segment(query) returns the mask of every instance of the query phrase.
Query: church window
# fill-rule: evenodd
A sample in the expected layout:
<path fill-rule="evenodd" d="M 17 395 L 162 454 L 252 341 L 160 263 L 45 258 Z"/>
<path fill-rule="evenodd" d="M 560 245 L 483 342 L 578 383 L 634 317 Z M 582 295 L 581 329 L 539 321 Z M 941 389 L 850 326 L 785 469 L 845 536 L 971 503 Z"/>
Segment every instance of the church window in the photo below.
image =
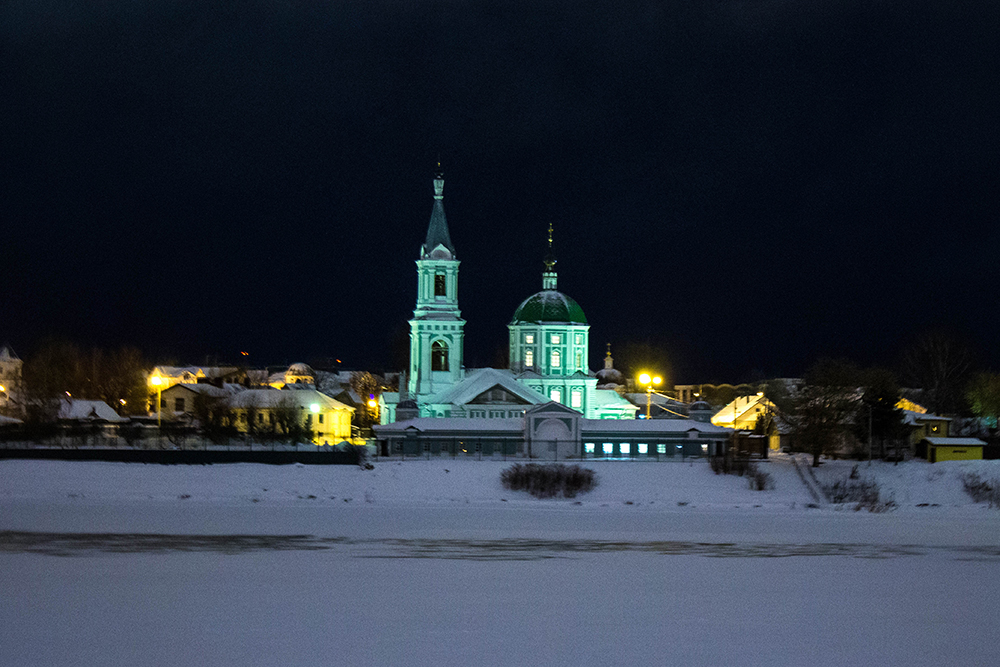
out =
<path fill-rule="evenodd" d="M 578 389 L 574 389 L 571 393 L 571 407 L 576 408 L 580 408 L 582 405 L 582 391 Z"/>
<path fill-rule="evenodd" d="M 448 371 L 449 367 L 448 348 L 447 344 L 442 341 L 436 341 L 432 344 L 431 353 L 431 371 Z"/>
<path fill-rule="evenodd" d="M 526 334 L 525 337 L 525 343 L 528 344 L 533 344 L 534 342 L 534 335 L 532 334 Z"/>
<path fill-rule="evenodd" d="M 560 368 L 561 364 L 561 356 L 560 351 L 554 349 L 551 353 L 551 364 L 550 364 L 552 368 Z"/>
<path fill-rule="evenodd" d="M 561 342 L 561 338 L 559 334 L 552 334 L 550 339 L 552 344 L 560 344 Z"/>
<path fill-rule="evenodd" d="M 447 296 L 446 281 L 446 275 L 439 273 L 435 274 L 434 291 L 434 296 Z"/>
<path fill-rule="evenodd" d="M 561 390 L 557 388 L 558 389 L 552 389 L 550 396 L 551 400 L 557 402 L 561 402 Z"/>
<path fill-rule="evenodd" d="M 533 367 L 534 363 L 533 354 L 533 350 L 528 349 L 525 353 L 525 367 Z"/>

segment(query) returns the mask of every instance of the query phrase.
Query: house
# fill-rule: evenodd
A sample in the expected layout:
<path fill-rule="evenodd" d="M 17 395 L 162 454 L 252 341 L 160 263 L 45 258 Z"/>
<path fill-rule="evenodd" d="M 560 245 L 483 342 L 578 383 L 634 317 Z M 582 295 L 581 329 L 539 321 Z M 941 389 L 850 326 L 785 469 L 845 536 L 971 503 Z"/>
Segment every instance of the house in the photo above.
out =
<path fill-rule="evenodd" d="M 223 388 L 208 384 L 199 384 L 177 383 L 160 392 L 161 399 L 160 416 L 167 419 L 192 418 L 196 413 L 196 404 L 199 396 L 212 400 L 220 400 L 234 394 L 233 385 L 227 385 Z"/>
<path fill-rule="evenodd" d="M 233 413 L 237 430 L 244 433 L 288 432 L 292 428 L 301 427 L 312 434 L 312 441 L 319 445 L 335 445 L 352 438 L 351 422 L 354 409 L 314 389 L 283 390 L 269 389 L 251 389 L 236 393 L 225 400 L 225 405 Z"/>
<path fill-rule="evenodd" d="M 690 456 L 706 456 L 724 453 L 731 430 L 687 419 L 625 420 L 587 419 L 579 412 L 557 402 L 550 401 L 543 404 L 526 407 L 518 416 L 439 418 L 419 417 L 373 427 L 380 453 L 384 455 L 423 456 L 455 455 L 506 456 L 553 460 L 600 458 L 606 459 L 677 460 Z"/>
<path fill-rule="evenodd" d="M 912 449 L 925 438 L 949 438 L 951 418 L 925 412 L 919 412 L 903 409 L 903 423 L 909 428 L 908 443 Z"/>
<path fill-rule="evenodd" d="M 735 399 L 713 415 L 711 419 L 711 423 L 718 426 L 740 430 L 754 430 L 758 417 L 764 414 L 776 414 L 776 408 L 772 402 L 760 393 L 750 396 L 742 396 Z"/>
<path fill-rule="evenodd" d="M 102 423 L 115 424 L 129 422 L 128 418 L 122 417 L 104 401 L 63 398 L 60 402 L 57 418 L 62 422 L 91 423 Z"/>

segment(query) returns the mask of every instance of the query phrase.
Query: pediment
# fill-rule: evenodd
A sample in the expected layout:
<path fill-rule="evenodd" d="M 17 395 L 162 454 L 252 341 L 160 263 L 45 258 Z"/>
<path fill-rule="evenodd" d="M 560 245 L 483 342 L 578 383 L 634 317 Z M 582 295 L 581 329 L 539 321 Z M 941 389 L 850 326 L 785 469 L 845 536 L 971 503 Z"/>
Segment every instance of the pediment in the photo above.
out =
<path fill-rule="evenodd" d="M 537 406 L 526 412 L 529 416 L 569 415 L 580 417 L 581 413 L 558 402 L 551 401 Z"/>
<path fill-rule="evenodd" d="M 513 393 L 499 384 L 495 384 L 489 389 L 481 393 L 467 403 L 470 404 L 483 405 L 496 404 L 506 404 L 529 405 L 532 403 Z"/>

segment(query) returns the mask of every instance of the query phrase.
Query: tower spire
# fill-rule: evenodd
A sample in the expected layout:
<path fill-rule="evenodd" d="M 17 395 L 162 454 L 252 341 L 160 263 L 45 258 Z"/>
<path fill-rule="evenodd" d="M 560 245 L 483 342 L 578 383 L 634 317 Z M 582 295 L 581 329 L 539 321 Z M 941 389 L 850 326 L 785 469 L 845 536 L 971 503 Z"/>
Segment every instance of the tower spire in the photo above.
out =
<path fill-rule="evenodd" d="M 444 176 L 440 161 L 438 161 L 433 182 L 434 192 L 434 202 L 426 239 L 421 249 L 421 259 L 429 258 L 440 259 L 455 259 L 456 253 L 451 241 L 443 204 Z"/>
<path fill-rule="evenodd" d="M 557 274 L 555 270 L 555 266 L 557 262 L 552 252 L 553 238 L 553 226 L 550 220 L 548 228 L 548 251 L 543 260 L 545 268 L 543 272 L 543 289 L 550 290 L 555 290 L 557 286 Z"/>

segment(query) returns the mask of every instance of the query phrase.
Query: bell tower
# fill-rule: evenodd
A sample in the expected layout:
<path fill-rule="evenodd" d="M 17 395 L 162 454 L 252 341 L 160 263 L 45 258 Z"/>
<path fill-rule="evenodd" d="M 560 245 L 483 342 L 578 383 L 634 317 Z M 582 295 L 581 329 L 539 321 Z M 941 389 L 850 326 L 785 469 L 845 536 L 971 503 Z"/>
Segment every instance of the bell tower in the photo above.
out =
<path fill-rule="evenodd" d="M 410 359 L 407 389 L 411 397 L 416 399 L 436 393 L 460 381 L 464 375 L 464 323 L 458 305 L 458 280 L 459 264 L 450 237 L 443 204 L 444 177 L 439 162 L 433 183 L 434 201 L 426 239 L 420 250 L 420 258 L 416 261 L 418 278 L 416 307 L 410 323 Z"/>

